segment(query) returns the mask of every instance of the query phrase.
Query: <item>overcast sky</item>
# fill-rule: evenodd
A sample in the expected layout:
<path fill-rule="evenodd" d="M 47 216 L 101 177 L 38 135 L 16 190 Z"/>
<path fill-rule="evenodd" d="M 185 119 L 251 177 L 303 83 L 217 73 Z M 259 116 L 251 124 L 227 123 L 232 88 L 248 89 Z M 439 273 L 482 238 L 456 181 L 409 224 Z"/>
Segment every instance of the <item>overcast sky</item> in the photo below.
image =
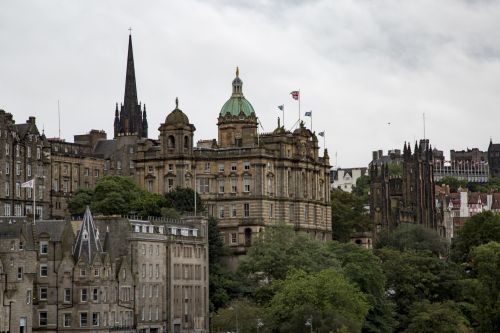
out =
<path fill-rule="evenodd" d="M 48 137 L 58 137 L 57 100 L 61 107 L 61 137 L 73 141 L 73 135 L 87 132 L 91 129 L 105 129 L 112 138 L 115 102 L 123 102 L 128 35 L 131 26 L 139 100 L 147 105 L 150 138 L 157 138 L 159 125 L 174 107 L 175 97 L 179 96 L 179 106 L 196 126 L 195 140 L 217 138 L 217 114 L 230 95 L 236 66 L 240 67 L 244 94 L 254 107 L 266 133 L 276 128 L 279 104 L 285 104 L 285 123 L 288 128 L 298 119 L 298 103 L 290 98 L 290 91 L 301 89 L 301 112 L 313 110 L 313 131 L 326 131 L 326 144 L 334 165 L 336 151 L 340 167 L 367 166 L 372 150 L 402 148 L 404 141 L 413 141 L 423 136 L 423 112 L 426 119 L 426 133 L 432 145 L 446 152 L 475 147 L 486 150 L 490 139 L 500 143 L 500 1 L 421 0 L 417 1 L 322 0 L 314 1 L 287 0 L 123 1 L 88 0 L 84 1 L 32 1 L 2 0 L 0 4 L 0 107 L 13 114 L 17 123 L 22 123 L 32 114 Z"/>

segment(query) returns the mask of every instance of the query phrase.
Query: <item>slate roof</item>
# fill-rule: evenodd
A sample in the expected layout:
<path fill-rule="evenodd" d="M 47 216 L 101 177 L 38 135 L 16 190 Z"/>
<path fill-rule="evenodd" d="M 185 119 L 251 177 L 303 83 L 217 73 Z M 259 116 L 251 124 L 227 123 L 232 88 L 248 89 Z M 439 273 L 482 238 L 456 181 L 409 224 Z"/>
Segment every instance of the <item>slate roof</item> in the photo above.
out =
<path fill-rule="evenodd" d="M 116 150 L 116 141 L 114 140 L 101 140 L 97 142 L 93 153 L 105 159 L 108 159 Z"/>
<path fill-rule="evenodd" d="M 103 250 L 99 237 L 99 232 L 94 223 L 89 207 L 87 206 L 83 219 L 81 226 L 78 232 L 73 251 L 73 255 L 76 262 L 82 259 L 86 261 L 90 265 L 95 255 L 102 254 Z"/>
<path fill-rule="evenodd" d="M 37 234 L 39 235 L 43 233 L 47 233 L 50 237 L 50 240 L 58 242 L 61 241 L 62 236 L 66 222 L 67 221 L 61 220 L 44 220 L 42 221 L 37 221 L 35 226 Z"/>

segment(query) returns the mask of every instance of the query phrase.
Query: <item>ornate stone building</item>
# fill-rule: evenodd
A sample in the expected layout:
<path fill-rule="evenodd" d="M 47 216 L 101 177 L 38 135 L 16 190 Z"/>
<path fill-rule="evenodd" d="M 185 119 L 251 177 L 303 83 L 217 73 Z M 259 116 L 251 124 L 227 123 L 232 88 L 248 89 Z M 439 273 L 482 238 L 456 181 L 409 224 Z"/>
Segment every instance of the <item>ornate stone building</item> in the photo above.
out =
<path fill-rule="evenodd" d="M 258 123 L 256 112 L 243 94 L 242 83 L 237 69 L 232 85 L 232 94 L 219 113 L 218 120 L 218 140 L 199 140 L 197 147 L 193 147 L 193 135 L 196 127 L 189 122 L 187 115 L 179 109 L 177 99 L 175 108 L 160 126 L 159 141 L 143 140 L 138 143 L 135 161 L 136 179 L 140 185 L 149 191 L 162 194 L 178 187 L 195 187 L 206 203 L 209 214 L 218 217 L 225 241 L 237 253 L 243 253 L 252 240 L 266 225 L 280 221 L 293 225 L 297 231 L 306 233 L 317 239 L 324 240 L 331 238 L 331 218 L 329 190 L 329 159 L 326 149 L 323 157 L 319 156 L 318 138 L 302 124 L 292 132 L 280 126 L 272 133 L 260 134 L 256 131 Z"/>
<path fill-rule="evenodd" d="M 33 211 L 33 200 L 35 195 L 36 212 L 37 218 L 45 218 L 49 216 L 50 192 L 50 145 L 44 135 L 39 132 L 34 117 L 30 117 L 24 124 L 16 124 L 11 114 L 0 109 L 0 216 L 20 216 L 31 215 Z M 34 188 L 22 188 L 21 184 L 34 178 Z"/>
<path fill-rule="evenodd" d="M 428 140 L 420 140 L 420 144 L 415 143 L 415 148 L 412 154 L 410 145 L 404 145 L 403 156 L 399 155 L 397 159 L 390 160 L 386 163 L 378 163 L 377 159 L 370 163 L 370 176 L 371 180 L 370 189 L 370 215 L 378 231 L 383 228 L 390 229 L 395 227 L 401 223 L 409 223 L 420 224 L 438 231 L 441 227 L 436 208 L 435 190 L 433 172 L 433 154 Z"/>
<path fill-rule="evenodd" d="M 82 221 L 37 221 L 35 225 L 19 217 L 0 218 L 0 274 L 5 284 L 0 290 L 0 301 L 3 306 L 0 316 L 0 330 L 20 333 L 43 332 L 135 332 L 150 333 L 173 332 L 208 332 L 208 249 L 206 220 L 193 218 L 165 221 L 145 221 L 125 219 L 117 217 L 102 217 L 94 220 L 88 209 Z"/>

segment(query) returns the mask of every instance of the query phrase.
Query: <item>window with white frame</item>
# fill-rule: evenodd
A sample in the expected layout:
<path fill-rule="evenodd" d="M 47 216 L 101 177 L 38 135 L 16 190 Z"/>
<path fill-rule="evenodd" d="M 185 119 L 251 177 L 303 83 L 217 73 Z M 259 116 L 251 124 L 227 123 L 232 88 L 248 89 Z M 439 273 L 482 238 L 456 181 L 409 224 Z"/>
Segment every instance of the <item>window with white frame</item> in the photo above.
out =
<path fill-rule="evenodd" d="M 18 280 L 22 280 L 24 275 L 24 267 L 22 266 L 18 266 L 17 269 L 17 278 Z"/>
<path fill-rule="evenodd" d="M 231 165 L 231 171 L 233 172 L 237 171 L 237 164 L 236 162 L 232 162 Z"/>
<path fill-rule="evenodd" d="M 249 203 L 244 203 L 243 208 L 244 213 L 244 217 L 249 217 L 250 215 L 250 207 Z"/>
<path fill-rule="evenodd" d="M 45 287 L 40 287 L 39 290 L 39 299 L 42 300 L 47 300 L 48 294 L 48 287 L 44 286 Z"/>
<path fill-rule="evenodd" d="M 64 295 L 63 302 L 66 303 L 71 303 L 71 288 L 65 288 L 63 294 Z"/>
<path fill-rule="evenodd" d="M 66 327 L 71 327 L 71 313 L 64 313 L 63 316 L 63 326 Z"/>
<path fill-rule="evenodd" d="M 218 171 L 220 172 L 224 172 L 224 165 L 223 163 L 219 163 L 218 166 Z"/>
<path fill-rule="evenodd" d="M 48 268 L 47 264 L 40 264 L 40 277 L 47 277 L 48 275 Z"/>
<path fill-rule="evenodd" d="M 237 212 L 236 205 L 231 205 L 231 216 L 232 218 L 236 218 L 237 214 Z"/>
<path fill-rule="evenodd" d="M 220 206 L 219 209 L 219 218 L 223 218 L 225 217 L 225 213 L 224 206 Z"/>
<path fill-rule="evenodd" d="M 41 256 L 42 255 L 47 255 L 48 253 L 48 241 L 40 241 L 39 246 Z"/>
<path fill-rule="evenodd" d="M 245 177 L 243 181 L 244 183 L 244 192 L 248 193 L 249 191 L 250 193 L 250 178 L 246 177 Z"/>
<path fill-rule="evenodd" d="M 40 311 L 39 314 L 39 326 L 47 326 L 48 320 L 48 313 L 45 311 Z"/>
<path fill-rule="evenodd" d="M 87 302 L 88 300 L 88 290 L 86 288 L 82 288 L 80 291 L 80 296 L 81 296 L 80 298 L 81 302 Z"/>
<path fill-rule="evenodd" d="M 209 173 L 211 168 L 210 167 L 210 162 L 206 162 L 204 168 L 205 173 Z"/>
<path fill-rule="evenodd" d="M 244 169 L 246 171 L 250 170 L 250 162 L 246 161 L 243 163 Z"/>
<path fill-rule="evenodd" d="M 233 177 L 231 179 L 231 193 L 236 193 L 237 191 L 237 178 Z"/>
<path fill-rule="evenodd" d="M 201 193 L 209 193 L 209 178 L 198 178 L 198 182 L 199 186 L 198 187 L 198 192 Z"/>
<path fill-rule="evenodd" d="M 86 312 L 81 312 L 80 315 L 80 327 L 86 327 L 88 324 L 88 313 Z"/>
<path fill-rule="evenodd" d="M 230 233 L 230 244 L 237 244 L 237 233 Z"/>
<path fill-rule="evenodd" d="M 219 179 L 218 182 L 218 192 L 220 193 L 224 193 L 224 179 Z"/>

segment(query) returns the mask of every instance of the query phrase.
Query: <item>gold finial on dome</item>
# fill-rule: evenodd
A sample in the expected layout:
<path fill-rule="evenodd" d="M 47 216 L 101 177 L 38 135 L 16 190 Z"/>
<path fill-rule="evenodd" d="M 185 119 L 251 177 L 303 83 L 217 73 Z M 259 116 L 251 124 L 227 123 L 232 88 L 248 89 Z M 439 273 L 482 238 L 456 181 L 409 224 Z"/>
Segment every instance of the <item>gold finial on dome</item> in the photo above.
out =
<path fill-rule="evenodd" d="M 237 67 L 236 70 L 236 77 L 239 77 L 239 67 Z"/>
<path fill-rule="evenodd" d="M 177 96 L 175 100 L 176 108 L 177 110 L 178 108 L 178 101 L 179 103 L 178 98 Z"/>

